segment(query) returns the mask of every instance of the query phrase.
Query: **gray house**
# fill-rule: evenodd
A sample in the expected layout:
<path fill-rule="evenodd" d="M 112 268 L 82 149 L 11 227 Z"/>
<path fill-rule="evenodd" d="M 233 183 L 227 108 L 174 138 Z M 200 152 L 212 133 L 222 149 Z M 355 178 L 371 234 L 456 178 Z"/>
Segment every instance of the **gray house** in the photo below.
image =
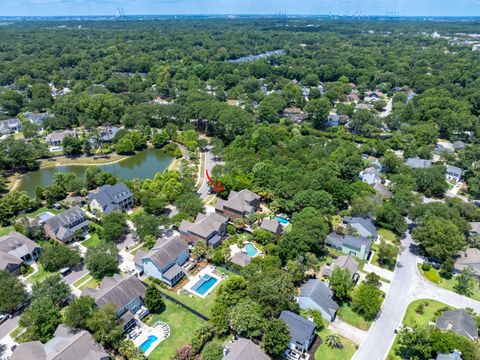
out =
<path fill-rule="evenodd" d="M 87 195 L 87 201 L 92 212 L 99 213 L 109 214 L 115 211 L 128 211 L 133 205 L 133 195 L 126 185 L 122 181 L 114 185 L 102 185 L 97 193 L 91 193 Z"/>
<path fill-rule="evenodd" d="M 476 248 L 469 248 L 459 253 L 459 257 L 455 260 L 454 267 L 454 272 L 461 273 L 466 267 L 470 267 L 474 272 L 478 279 L 480 276 L 480 250 Z"/>
<path fill-rule="evenodd" d="M 376 241 L 378 237 L 378 234 L 375 226 L 371 220 L 365 218 L 359 217 L 349 217 L 347 216 L 343 218 L 343 225 L 347 228 L 354 229 L 358 235 L 363 237 L 370 238 L 374 241 Z"/>
<path fill-rule="evenodd" d="M 406 165 L 411 168 L 413 169 L 417 169 L 428 168 L 432 165 L 432 162 L 429 160 L 417 158 L 408 158 L 406 161 Z"/>
<path fill-rule="evenodd" d="M 458 182 L 461 179 L 463 172 L 459 167 L 448 165 L 446 165 L 446 169 L 445 176 L 448 181 Z"/>
<path fill-rule="evenodd" d="M 459 335 L 464 336 L 472 340 L 478 340 L 478 330 L 476 322 L 468 312 L 464 309 L 458 309 L 456 310 L 445 311 L 436 321 L 436 326 L 438 329 L 452 331 Z"/>
<path fill-rule="evenodd" d="M 63 131 L 52 132 L 46 136 L 45 143 L 50 146 L 54 146 L 58 147 L 62 146 L 63 140 L 66 136 L 77 137 L 77 133 L 75 131 L 71 130 L 65 130 Z"/>
<path fill-rule="evenodd" d="M 17 118 L 11 118 L 13 119 L 9 119 L 1 121 L 0 122 L 0 134 L 4 135 L 8 135 L 17 132 L 21 131 L 22 127 L 22 125 L 19 119 Z"/>
<path fill-rule="evenodd" d="M 56 330 L 53 338 L 44 344 L 38 341 L 22 343 L 15 349 L 10 359 L 13 360 L 106 360 L 110 359 L 109 355 L 99 344 L 95 342 L 90 333 L 84 330 L 79 331 L 75 331 L 62 324 Z"/>
<path fill-rule="evenodd" d="M 301 309 L 305 310 L 310 309 L 317 310 L 321 313 L 323 318 L 328 321 L 334 321 L 339 305 L 332 299 L 333 294 L 332 292 L 325 283 L 318 279 L 309 279 L 301 288 L 297 301 Z"/>
<path fill-rule="evenodd" d="M 360 172 L 360 179 L 364 182 L 372 186 L 378 184 L 382 183 L 382 176 L 380 172 L 374 167 L 369 167 L 364 170 Z"/>
<path fill-rule="evenodd" d="M 315 334 L 316 324 L 306 319 L 299 315 L 289 311 L 282 311 L 279 318 L 284 321 L 287 325 L 289 329 L 290 337 L 289 349 L 295 352 L 300 354 L 304 354 L 309 349 L 315 338 Z"/>
<path fill-rule="evenodd" d="M 38 113 L 26 112 L 25 114 L 24 112 L 25 117 L 32 123 L 40 127 L 42 127 L 43 126 L 43 122 L 48 118 L 49 114 L 48 112 L 42 113 Z"/>
<path fill-rule="evenodd" d="M 143 300 L 146 292 L 146 286 L 135 276 L 124 277 L 116 273 L 113 277 L 108 277 L 104 278 L 100 286 L 94 289 L 88 288 L 82 291 L 81 296 L 90 296 L 94 299 L 97 306 L 102 307 L 108 304 L 113 304 L 115 313 L 117 317 L 124 327 L 124 331 L 126 331 L 136 324 L 136 320 L 134 319 L 134 315 L 143 304 Z"/>
<path fill-rule="evenodd" d="M 352 275 L 353 276 L 357 273 L 358 269 L 358 262 L 350 255 L 347 255 L 343 256 L 339 256 L 334 262 L 332 268 L 334 269 L 338 267 L 341 268 L 347 269 Z"/>
<path fill-rule="evenodd" d="M 258 208 L 260 204 L 260 196 L 251 191 L 247 189 L 244 189 L 238 192 L 233 190 L 230 192 L 227 200 L 218 199 L 215 208 L 216 213 L 226 216 L 233 220 L 234 219 L 248 216 L 254 213 Z"/>
<path fill-rule="evenodd" d="M 79 233 L 84 235 L 88 232 L 89 223 L 83 210 L 80 207 L 76 206 L 67 210 L 62 213 L 48 219 L 43 224 L 43 228 L 46 235 L 50 238 L 66 243 L 75 240 Z"/>
<path fill-rule="evenodd" d="M 265 354 L 261 348 L 261 347 L 252 342 L 250 339 L 240 338 L 234 341 L 226 343 L 224 347 L 223 357 L 222 360 L 270 360 L 270 357 Z"/>
<path fill-rule="evenodd" d="M 17 232 L 13 232 L 11 233 L 0 237 L 0 270 L 5 270 L 12 274 L 18 275 L 22 264 L 26 263 L 30 264 L 36 261 L 40 257 L 42 250 L 41 246 L 25 236 Z"/>
<path fill-rule="evenodd" d="M 194 223 L 183 219 L 179 227 L 180 237 L 189 243 L 195 244 L 199 241 L 204 242 L 205 245 L 215 246 L 219 245 L 226 234 L 226 227 L 228 223 L 228 218 L 216 213 L 211 213 L 207 215 L 202 213 L 198 213 Z"/>
<path fill-rule="evenodd" d="M 279 235 L 283 232 L 283 228 L 281 224 L 275 219 L 272 219 L 264 218 L 260 224 L 260 228 L 268 231 L 274 234 Z"/>

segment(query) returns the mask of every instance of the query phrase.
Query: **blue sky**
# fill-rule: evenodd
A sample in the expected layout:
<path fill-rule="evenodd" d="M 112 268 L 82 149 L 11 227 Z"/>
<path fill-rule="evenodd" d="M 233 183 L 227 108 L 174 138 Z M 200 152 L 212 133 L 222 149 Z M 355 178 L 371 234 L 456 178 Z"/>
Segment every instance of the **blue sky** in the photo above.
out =
<path fill-rule="evenodd" d="M 381 15 L 394 12 L 404 16 L 426 15 L 431 16 L 480 16 L 480 0 L 337 0 L 0 0 L 0 15 L 8 16 L 25 15 L 114 15 L 118 6 L 124 9 L 126 15 L 149 14 L 271 14 L 282 12 L 289 14 L 346 14 Z"/>

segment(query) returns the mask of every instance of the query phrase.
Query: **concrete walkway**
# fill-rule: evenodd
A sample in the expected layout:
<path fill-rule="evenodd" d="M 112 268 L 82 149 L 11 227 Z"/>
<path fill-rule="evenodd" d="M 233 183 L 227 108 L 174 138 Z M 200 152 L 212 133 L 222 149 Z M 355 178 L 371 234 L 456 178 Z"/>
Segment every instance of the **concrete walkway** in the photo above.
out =
<path fill-rule="evenodd" d="M 329 324 L 328 329 L 343 336 L 344 337 L 352 341 L 358 345 L 362 344 L 366 338 L 368 334 L 368 332 L 360 329 L 349 324 L 345 322 L 338 318 L 336 318 L 335 321 Z"/>
<path fill-rule="evenodd" d="M 372 272 L 383 278 L 387 280 L 392 281 L 394 274 L 393 272 L 379 267 L 375 265 L 367 263 L 368 264 L 365 264 L 363 268 L 363 272 L 367 272 L 368 273 Z"/>

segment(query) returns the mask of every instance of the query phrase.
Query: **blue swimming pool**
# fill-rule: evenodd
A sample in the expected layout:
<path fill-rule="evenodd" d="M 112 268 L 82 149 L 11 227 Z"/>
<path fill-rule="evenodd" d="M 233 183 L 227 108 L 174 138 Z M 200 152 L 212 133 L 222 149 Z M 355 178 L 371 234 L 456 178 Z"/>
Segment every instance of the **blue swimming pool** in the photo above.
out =
<path fill-rule="evenodd" d="M 212 288 L 217 281 L 217 279 L 209 275 L 203 275 L 205 276 L 201 277 L 199 281 L 193 285 L 191 289 L 197 293 L 201 295 L 204 295 L 211 288 Z"/>
<path fill-rule="evenodd" d="M 246 243 L 244 247 L 246 254 L 247 255 L 251 257 L 252 257 L 256 256 L 258 251 L 257 250 L 255 246 L 251 243 Z"/>
<path fill-rule="evenodd" d="M 289 220 L 283 217 L 279 216 L 275 216 L 275 219 L 283 225 L 287 225 L 289 224 Z"/>
<path fill-rule="evenodd" d="M 156 336 L 152 335 L 150 335 L 147 340 L 140 345 L 140 348 L 143 352 L 147 352 L 153 343 L 159 339 Z"/>

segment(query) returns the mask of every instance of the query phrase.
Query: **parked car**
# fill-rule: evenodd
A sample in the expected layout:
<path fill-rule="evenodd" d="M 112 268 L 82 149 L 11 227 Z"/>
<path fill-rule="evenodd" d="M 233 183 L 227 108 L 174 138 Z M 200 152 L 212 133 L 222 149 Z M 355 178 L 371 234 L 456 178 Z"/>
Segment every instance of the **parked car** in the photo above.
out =
<path fill-rule="evenodd" d="M 1 314 L 0 317 L 0 324 L 1 324 L 6 321 L 9 317 L 9 315 L 7 314 Z"/>

